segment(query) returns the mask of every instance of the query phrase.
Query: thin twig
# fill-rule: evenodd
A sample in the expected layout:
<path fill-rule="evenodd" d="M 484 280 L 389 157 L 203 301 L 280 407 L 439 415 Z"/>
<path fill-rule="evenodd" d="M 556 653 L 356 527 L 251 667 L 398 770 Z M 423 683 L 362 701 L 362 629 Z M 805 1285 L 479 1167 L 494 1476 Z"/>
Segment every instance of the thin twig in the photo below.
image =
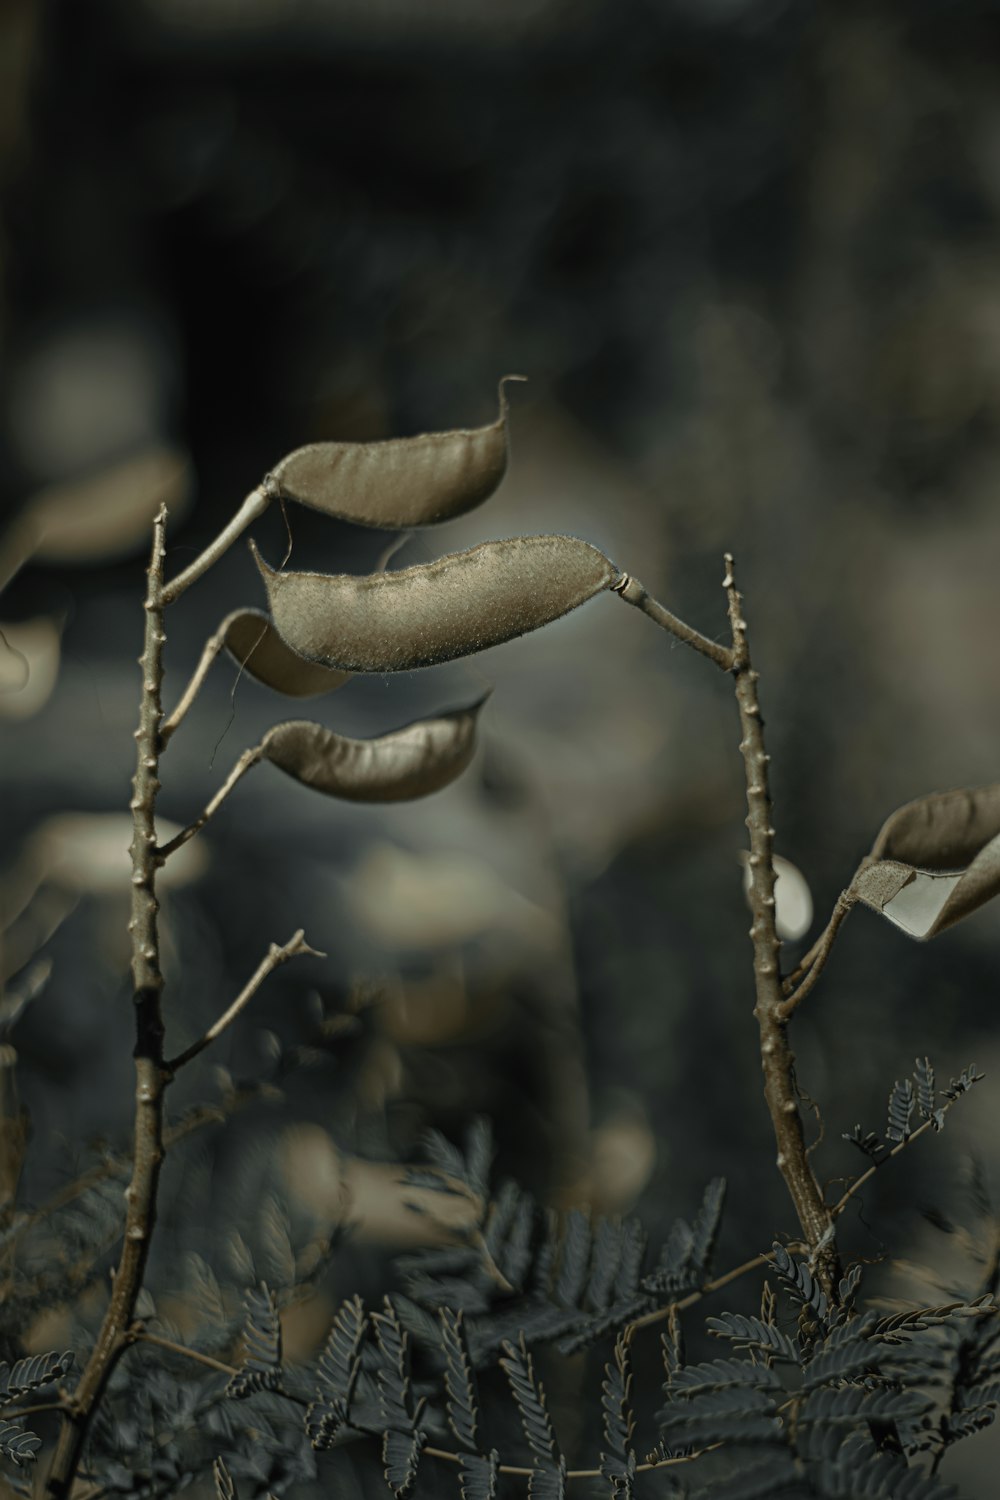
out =
<path fill-rule="evenodd" d="M 66 1402 L 60 1399 L 52 1401 L 42 1402 L 25 1406 L 11 1406 L 0 1413 L 3 1418 L 28 1416 L 53 1411 L 64 1411 L 66 1407 Z"/>
<path fill-rule="evenodd" d="M 206 642 L 200 659 L 179 701 L 171 713 L 163 722 L 160 732 L 160 747 L 162 751 L 186 715 L 196 698 L 212 666 L 225 646 L 225 622 Z"/>
<path fill-rule="evenodd" d="M 273 944 L 244 988 L 224 1013 L 218 1018 L 201 1038 L 176 1057 L 164 1063 L 168 1073 L 173 1074 L 208 1047 L 236 1018 L 250 1001 L 266 979 L 274 970 L 294 957 L 307 955 L 326 957 L 305 942 L 304 931 L 300 928 L 284 946 Z"/>
<path fill-rule="evenodd" d="M 744 760 L 748 813 L 751 928 L 756 1003 L 754 1012 L 759 1028 L 764 1090 L 777 1146 L 777 1163 L 795 1207 L 804 1236 L 810 1248 L 827 1244 L 831 1218 L 807 1152 L 794 1075 L 794 1061 L 782 1012 L 783 1001 L 775 911 L 774 829 L 772 825 L 768 762 L 757 686 L 758 674 L 752 667 L 741 596 L 736 588 L 733 557 L 726 553 L 724 581 L 733 642 L 732 659 L 741 729 L 740 750 Z M 831 1246 L 819 1270 L 826 1289 L 834 1282 L 835 1250 Z"/>
<path fill-rule="evenodd" d="M 148 1332 L 144 1328 L 136 1326 L 129 1331 L 129 1342 L 141 1341 L 185 1357 L 232 1378 L 239 1373 L 239 1369 L 201 1352 Z"/>
<path fill-rule="evenodd" d="M 636 1331 L 668 1318 L 671 1314 L 686 1311 L 704 1298 L 752 1271 L 760 1268 L 769 1262 L 770 1256 L 766 1254 L 758 1254 L 740 1265 L 707 1282 L 681 1299 L 647 1313 L 634 1320 L 623 1329 L 623 1336 L 626 1343 L 630 1343 Z"/>
<path fill-rule="evenodd" d="M 796 968 L 782 983 L 782 993 L 787 997 L 779 1010 L 782 1018 L 787 1020 L 816 983 L 827 961 L 840 928 L 855 903 L 844 890 L 838 898 L 826 927 Z"/>
<path fill-rule="evenodd" d="M 173 604 L 189 587 L 208 571 L 250 525 L 264 513 L 275 493 L 275 486 L 266 480 L 249 493 L 240 508 L 218 535 L 191 564 L 164 587 L 162 593 L 162 602 L 165 607 Z"/>
<path fill-rule="evenodd" d="M 245 775 L 261 758 L 261 747 L 257 746 L 244 751 L 230 772 L 226 780 L 209 802 L 198 818 L 185 828 L 166 844 L 157 848 L 155 852 L 157 862 L 161 864 L 174 852 L 198 833 L 207 823 Z"/>
<path fill-rule="evenodd" d="M 714 642 L 680 619 L 651 596 L 640 582 L 627 574 L 623 574 L 613 588 L 625 601 L 638 608 L 659 626 L 710 659 L 724 671 L 732 670 L 734 663 L 733 651 Z"/>
<path fill-rule="evenodd" d="M 241 1373 L 240 1369 L 189 1347 L 150 1333 L 140 1324 L 133 1324 L 128 1333 L 128 1343 L 146 1342 L 232 1377 Z M 305 1407 L 311 1404 L 310 1399 L 288 1391 L 279 1386 L 273 1390 L 273 1394 L 278 1395 L 297 1405 Z M 213 1402 L 205 1405 L 201 1410 L 207 1410 Z"/>
<path fill-rule="evenodd" d="M 842 1214 L 849 1202 L 871 1179 L 880 1169 L 899 1155 L 929 1130 L 936 1127 L 934 1118 L 925 1121 L 915 1130 L 862 1173 L 845 1191 L 839 1200 L 830 1209 L 831 1218 L 836 1219 Z M 958 1100 L 948 1099 L 938 1112 L 941 1116 L 946 1115 Z"/>
<path fill-rule="evenodd" d="M 704 1455 L 721 1447 L 723 1443 L 714 1443 L 692 1453 L 683 1456 L 643 1462 L 636 1465 L 635 1472 L 647 1472 L 658 1469 L 690 1463 Z M 422 1448 L 422 1455 L 456 1463 L 462 1463 L 468 1461 L 468 1455 L 454 1452 L 432 1446 Z M 538 1472 L 536 1468 L 504 1464 L 497 1465 L 497 1474 L 530 1478 Z M 589 1478 L 603 1478 L 603 1472 L 600 1468 L 568 1469 L 565 1474 L 566 1481 Z"/>

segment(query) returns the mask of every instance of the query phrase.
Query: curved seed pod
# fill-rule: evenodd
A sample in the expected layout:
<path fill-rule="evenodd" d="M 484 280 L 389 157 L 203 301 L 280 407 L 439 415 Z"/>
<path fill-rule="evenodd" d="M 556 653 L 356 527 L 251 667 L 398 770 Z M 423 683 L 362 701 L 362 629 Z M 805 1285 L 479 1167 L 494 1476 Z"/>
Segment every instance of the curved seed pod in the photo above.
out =
<path fill-rule="evenodd" d="M 277 725 L 264 738 L 260 747 L 262 756 L 300 782 L 329 795 L 360 802 L 392 802 L 421 798 L 441 789 L 457 778 L 470 762 L 475 749 L 476 722 L 484 699 L 472 706 L 413 723 L 381 737 L 367 740 L 350 739 L 309 721 L 291 721 Z"/>
<path fill-rule="evenodd" d="M 281 495 L 332 516 L 366 526 L 407 529 L 448 520 L 478 506 L 494 492 L 505 474 L 507 463 L 507 405 L 503 384 L 525 377 L 505 375 L 499 386 L 499 416 L 490 426 L 367 443 L 326 442 L 309 445 L 289 453 L 270 473 Z"/>
<path fill-rule="evenodd" d="M 612 585 L 621 574 L 597 548 L 574 537 L 554 535 L 521 537 L 483 543 L 475 548 L 396 572 L 363 576 L 276 572 L 264 562 L 253 542 L 249 543 L 267 588 L 273 621 L 282 638 L 297 652 L 312 661 L 354 672 L 404 671 L 472 654 L 540 627 L 556 619 Z"/>
<path fill-rule="evenodd" d="M 976 789 L 961 789 L 919 798 L 894 812 L 882 827 L 870 855 L 856 875 L 848 894 L 874 908 L 915 938 L 928 939 L 968 915 L 1000 892 L 1000 783 Z"/>
<path fill-rule="evenodd" d="M 251 609 L 233 612 L 221 625 L 226 649 L 241 667 L 253 678 L 266 686 L 293 697 L 315 696 L 337 689 L 350 679 L 351 674 L 321 666 L 300 656 L 283 641 L 265 612 Z"/>

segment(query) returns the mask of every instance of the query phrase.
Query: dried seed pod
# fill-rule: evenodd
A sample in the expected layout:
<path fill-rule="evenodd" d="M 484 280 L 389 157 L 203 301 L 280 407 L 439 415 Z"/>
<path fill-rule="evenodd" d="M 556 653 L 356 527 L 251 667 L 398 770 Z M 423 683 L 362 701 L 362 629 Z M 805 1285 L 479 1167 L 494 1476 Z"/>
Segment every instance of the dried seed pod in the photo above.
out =
<path fill-rule="evenodd" d="M 874 908 L 915 938 L 928 939 L 966 916 L 1000 892 L 1000 783 L 976 789 L 961 789 L 923 797 L 903 806 L 890 816 L 881 829 L 869 857 L 855 876 L 848 894 Z"/>
<path fill-rule="evenodd" d="M 514 538 L 484 543 L 470 550 L 397 572 L 360 576 L 275 571 L 264 562 L 252 541 L 250 545 L 268 591 L 272 620 L 283 639 L 302 657 L 353 672 L 399 672 L 472 654 L 548 624 L 613 584 L 621 574 L 610 560 L 592 545 L 573 537 L 552 535 Z"/>
<path fill-rule="evenodd" d="M 476 723 L 484 698 L 472 706 L 415 722 L 381 737 L 365 740 L 350 739 L 309 721 L 290 721 L 277 725 L 265 735 L 260 747 L 262 756 L 300 782 L 326 794 L 361 802 L 393 802 L 421 798 L 439 790 L 457 778 L 471 761 L 475 748 Z"/>
<path fill-rule="evenodd" d="M 299 655 L 283 641 L 265 612 L 251 609 L 233 612 L 222 624 L 226 648 L 239 665 L 253 678 L 268 687 L 293 697 L 310 697 L 333 691 L 349 680 L 351 674 L 322 666 Z"/>
<path fill-rule="evenodd" d="M 320 442 L 297 449 L 280 461 L 270 474 L 281 495 L 332 516 L 366 526 L 406 529 L 444 521 L 467 512 L 487 499 L 500 484 L 507 467 L 507 405 L 503 384 L 524 377 L 506 375 L 499 385 L 499 417 L 488 426 L 365 443 Z"/>

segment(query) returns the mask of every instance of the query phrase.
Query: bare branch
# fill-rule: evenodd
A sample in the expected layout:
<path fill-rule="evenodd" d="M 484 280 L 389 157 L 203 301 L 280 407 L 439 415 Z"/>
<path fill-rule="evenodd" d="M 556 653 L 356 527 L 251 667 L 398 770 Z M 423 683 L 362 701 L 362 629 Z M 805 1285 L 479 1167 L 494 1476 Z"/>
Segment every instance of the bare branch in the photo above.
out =
<path fill-rule="evenodd" d="M 897 1157 L 930 1129 L 941 1127 L 931 1118 L 925 1121 L 854 1180 L 830 1210 L 831 1219 L 836 1219 L 841 1215 L 852 1198 L 888 1163 Z M 939 1116 L 945 1116 L 959 1099 L 955 1098 L 946 1101 L 940 1108 Z"/>
<path fill-rule="evenodd" d="M 142 676 L 139 722 L 136 732 L 137 758 L 130 805 L 133 819 L 131 897 L 131 969 L 136 1022 L 134 1147 L 131 1180 L 125 1192 L 126 1210 L 122 1250 L 100 1332 L 63 1419 L 47 1481 L 47 1493 L 55 1500 L 66 1500 L 71 1491 L 92 1420 L 124 1345 L 145 1271 L 155 1220 L 157 1190 L 164 1153 L 163 1096 L 168 1077 L 163 1066 L 162 973 L 160 967 L 157 916 L 159 908 L 155 887 L 157 867 L 155 825 L 163 664 L 163 566 L 167 509 L 161 506 L 154 521 L 152 553 L 147 573 L 144 646 L 139 662 Z"/>
<path fill-rule="evenodd" d="M 130 1329 L 128 1336 L 130 1343 L 143 1342 L 182 1356 L 231 1377 L 239 1373 L 238 1367 L 227 1364 L 201 1352 L 154 1334 L 148 1333 L 142 1325 L 137 1324 Z"/>
<path fill-rule="evenodd" d="M 752 1271 L 760 1268 L 769 1262 L 770 1255 L 759 1254 L 727 1272 L 707 1282 L 681 1299 L 658 1308 L 637 1318 L 628 1324 L 623 1331 L 625 1342 L 629 1343 L 637 1330 L 667 1319 L 671 1314 L 686 1311 L 707 1296 L 719 1290 Z"/>
<path fill-rule="evenodd" d="M 817 982 L 828 958 L 841 925 L 855 904 L 845 890 L 838 898 L 826 928 L 801 961 L 794 972 L 783 981 L 782 991 L 786 998 L 778 1009 L 782 1020 L 788 1019 Z"/>
<path fill-rule="evenodd" d="M 200 659 L 180 699 L 172 712 L 162 725 L 160 732 L 160 745 L 161 751 L 167 744 L 194 702 L 209 671 L 225 645 L 225 628 L 221 628 L 206 641 Z"/>
<path fill-rule="evenodd" d="M 659 626 L 710 659 L 724 671 L 732 671 L 734 664 L 734 655 L 733 651 L 714 642 L 681 620 L 651 596 L 640 582 L 626 573 L 611 590 L 617 593 L 627 602 L 638 608 Z"/>
<path fill-rule="evenodd" d="M 248 527 L 263 514 L 276 492 L 275 486 L 266 479 L 250 493 L 237 512 L 219 534 L 189 566 L 164 587 L 162 594 L 162 604 L 167 606 L 175 602 L 183 593 L 218 561 Z"/>
<path fill-rule="evenodd" d="M 157 847 L 155 853 L 158 864 L 162 864 L 172 853 L 191 839 L 204 827 L 247 772 L 260 761 L 262 754 L 261 746 L 256 746 L 244 752 L 231 770 L 226 780 L 216 793 L 196 820 L 186 827 L 165 845 Z"/>
<path fill-rule="evenodd" d="M 741 728 L 740 750 L 744 760 L 748 812 L 751 927 L 756 1003 L 754 1013 L 758 1022 L 764 1088 L 777 1146 L 777 1163 L 796 1209 L 803 1234 L 810 1248 L 828 1244 L 831 1217 L 807 1154 L 794 1074 L 794 1056 L 789 1046 L 784 1015 L 774 894 L 775 879 L 769 771 L 757 685 L 758 673 L 752 669 L 741 596 L 736 589 L 733 557 L 726 553 L 724 581 L 733 640 L 732 658 Z M 833 1283 L 835 1251 L 831 1246 L 819 1270 L 825 1286 Z"/>
<path fill-rule="evenodd" d="M 326 957 L 305 942 L 304 931 L 300 928 L 284 946 L 272 944 L 268 953 L 244 988 L 229 1007 L 213 1024 L 203 1036 L 175 1058 L 168 1061 L 165 1066 L 169 1073 L 173 1074 L 208 1047 L 237 1017 L 250 1001 L 267 978 L 273 971 L 294 957 L 307 955 Z"/>

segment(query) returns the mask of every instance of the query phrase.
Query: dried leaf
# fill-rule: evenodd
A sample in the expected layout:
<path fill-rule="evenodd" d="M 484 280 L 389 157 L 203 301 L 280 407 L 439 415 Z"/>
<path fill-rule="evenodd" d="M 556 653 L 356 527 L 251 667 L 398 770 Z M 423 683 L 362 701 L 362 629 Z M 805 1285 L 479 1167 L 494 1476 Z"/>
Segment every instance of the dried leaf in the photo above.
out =
<path fill-rule="evenodd" d="M 14 570 L 30 557 L 57 564 L 121 557 L 146 542 L 153 517 L 163 502 L 176 515 L 186 503 L 191 490 L 191 470 L 187 453 L 158 443 L 86 479 L 52 486 L 37 492 L 20 514 L 4 542 L 3 551 L 9 561 L 4 571 Z"/>
<path fill-rule="evenodd" d="M 357 741 L 308 721 L 288 721 L 270 730 L 261 743 L 262 754 L 273 764 L 297 780 L 325 794 L 360 802 L 392 802 L 419 798 L 438 791 L 457 778 L 468 765 L 474 755 L 476 722 L 484 699 L 470 707 L 415 722 L 381 737 Z"/>
<path fill-rule="evenodd" d="M 263 611 L 247 609 L 233 612 L 221 625 L 226 648 L 244 671 L 264 685 L 292 697 L 311 697 L 335 690 L 350 679 L 351 674 L 321 666 L 300 656 L 285 643 Z"/>
<path fill-rule="evenodd" d="M 441 522 L 464 513 L 486 500 L 500 484 L 507 467 L 507 403 L 503 388 L 506 380 L 523 378 L 509 375 L 500 382 L 498 419 L 488 426 L 370 443 L 326 442 L 308 445 L 289 454 L 271 471 L 282 496 L 341 519 L 372 527 L 405 529 Z"/>
<path fill-rule="evenodd" d="M 1000 783 L 976 789 L 961 789 L 919 798 L 894 812 L 880 830 L 869 858 L 855 877 L 849 893 L 877 910 L 914 938 L 928 939 L 966 916 L 1000 892 Z"/>
<path fill-rule="evenodd" d="M 809 885 L 799 868 L 790 861 L 776 855 L 774 861 L 776 880 L 774 892 L 775 904 L 775 919 L 778 936 L 783 940 L 796 941 L 803 937 L 811 925 L 813 917 L 813 904 Z M 744 891 L 749 895 L 752 881 L 752 872 L 747 851 L 741 851 L 740 857 L 744 867 Z"/>
<path fill-rule="evenodd" d="M 546 625 L 612 585 L 620 575 L 610 560 L 591 545 L 571 536 L 526 536 L 495 541 L 404 570 L 362 576 L 283 572 L 269 568 L 251 541 L 250 545 L 266 585 L 273 621 L 283 639 L 300 655 L 328 666 L 359 672 L 404 671 L 474 653 Z"/>

